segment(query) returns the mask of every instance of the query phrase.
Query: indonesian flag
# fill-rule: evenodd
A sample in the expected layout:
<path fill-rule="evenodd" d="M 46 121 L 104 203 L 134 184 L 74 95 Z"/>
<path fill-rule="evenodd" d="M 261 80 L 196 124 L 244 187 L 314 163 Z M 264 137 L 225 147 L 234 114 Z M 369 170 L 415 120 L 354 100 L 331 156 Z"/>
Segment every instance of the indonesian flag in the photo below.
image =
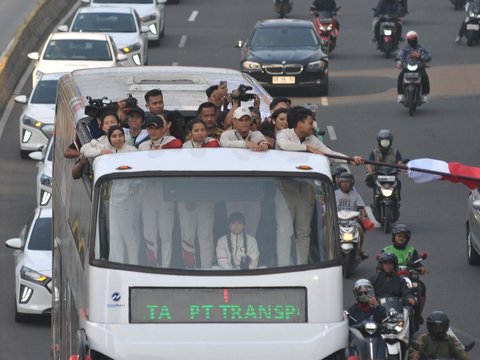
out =
<path fill-rule="evenodd" d="M 448 163 L 444 161 L 426 158 L 410 160 L 407 164 L 408 170 L 409 168 L 408 175 L 415 183 L 422 183 L 434 180 L 447 180 L 455 183 L 459 182 L 473 190 L 480 186 L 480 167 L 467 166 L 457 162 L 452 162 Z"/>

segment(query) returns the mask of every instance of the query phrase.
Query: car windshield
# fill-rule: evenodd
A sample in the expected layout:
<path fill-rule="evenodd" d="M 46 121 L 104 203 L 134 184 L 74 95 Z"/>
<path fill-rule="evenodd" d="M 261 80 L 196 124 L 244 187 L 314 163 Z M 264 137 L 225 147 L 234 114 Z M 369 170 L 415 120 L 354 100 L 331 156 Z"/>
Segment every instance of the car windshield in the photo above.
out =
<path fill-rule="evenodd" d="M 319 45 L 318 37 L 316 37 L 313 29 L 304 27 L 281 27 L 276 28 L 260 28 L 255 31 L 251 40 L 251 47 L 299 47 L 310 46 L 315 47 Z"/>
<path fill-rule="evenodd" d="M 150 4 L 154 3 L 155 0 L 95 0 L 94 3 L 101 4 L 108 4 L 112 3 L 117 4 Z"/>
<path fill-rule="evenodd" d="M 480 0 L 473 0 L 473 1 L 470 6 L 470 11 L 477 14 L 478 13 L 480 13 Z"/>
<path fill-rule="evenodd" d="M 36 104 L 55 104 L 56 96 L 57 84 L 58 80 L 42 80 L 44 81 L 39 81 L 33 92 L 30 102 Z"/>
<path fill-rule="evenodd" d="M 72 27 L 72 31 L 77 32 L 81 31 L 92 32 L 104 32 L 127 33 L 136 32 L 137 30 L 135 24 L 134 18 L 131 14 L 117 13 L 90 13 L 86 14 L 79 14 L 75 20 Z"/>
<path fill-rule="evenodd" d="M 51 40 L 47 47 L 43 58 L 46 60 L 78 60 L 101 61 L 112 61 L 112 55 L 107 41 L 97 40 L 71 39 L 67 39 L 65 40 Z"/>
<path fill-rule="evenodd" d="M 52 217 L 46 217 L 44 218 L 39 218 L 35 221 L 33 229 L 31 233 L 28 245 L 28 250 L 52 250 Z"/>
<path fill-rule="evenodd" d="M 134 265 L 181 269 L 218 270 L 235 270 L 265 268 L 277 268 L 296 265 L 321 264 L 338 258 L 338 248 L 335 235 L 334 194 L 329 180 L 322 181 L 316 178 L 296 177 L 249 177 L 237 176 L 197 177 L 157 177 L 107 180 L 102 184 L 98 215 L 95 259 Z"/>

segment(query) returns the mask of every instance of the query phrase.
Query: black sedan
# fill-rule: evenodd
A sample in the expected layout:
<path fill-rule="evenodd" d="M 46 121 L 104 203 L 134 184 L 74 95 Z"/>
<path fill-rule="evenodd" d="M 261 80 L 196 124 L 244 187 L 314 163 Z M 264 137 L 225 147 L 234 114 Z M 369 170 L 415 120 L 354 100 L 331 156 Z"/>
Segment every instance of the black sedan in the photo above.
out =
<path fill-rule="evenodd" d="M 321 95 L 328 95 L 328 58 L 322 50 L 322 42 L 311 21 L 292 19 L 261 20 L 256 24 L 246 42 L 238 42 L 237 46 L 242 48 L 241 65 L 241 71 L 249 74 L 266 87 L 275 88 L 307 87 L 318 89 Z"/>

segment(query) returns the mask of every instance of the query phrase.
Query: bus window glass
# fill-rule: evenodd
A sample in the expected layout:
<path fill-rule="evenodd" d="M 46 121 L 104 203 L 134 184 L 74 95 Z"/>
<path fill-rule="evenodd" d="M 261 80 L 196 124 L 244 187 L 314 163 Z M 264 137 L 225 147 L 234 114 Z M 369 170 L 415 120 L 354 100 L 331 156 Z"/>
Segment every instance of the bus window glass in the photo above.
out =
<path fill-rule="evenodd" d="M 171 177 L 117 178 L 102 182 L 99 200 L 95 250 L 95 259 L 124 264 L 179 269 L 222 270 L 240 270 L 283 267 L 295 265 L 318 264 L 337 259 L 338 253 L 336 244 L 333 192 L 328 182 L 311 177 L 247 177 L 243 176 L 189 177 Z"/>

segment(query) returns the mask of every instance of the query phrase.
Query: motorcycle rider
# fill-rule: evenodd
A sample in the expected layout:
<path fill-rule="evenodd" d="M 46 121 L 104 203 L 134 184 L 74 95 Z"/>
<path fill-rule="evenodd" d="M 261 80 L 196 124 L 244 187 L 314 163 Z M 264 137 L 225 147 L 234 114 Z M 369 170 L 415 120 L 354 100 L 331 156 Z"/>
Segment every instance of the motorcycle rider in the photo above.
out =
<path fill-rule="evenodd" d="M 348 314 L 349 326 L 355 328 L 360 327 L 363 321 L 368 320 L 372 320 L 379 324 L 387 317 L 387 314 L 385 308 L 379 305 L 375 295 L 372 283 L 367 279 L 359 279 L 354 283 L 353 290 L 353 294 L 356 302 L 348 308 Z M 376 351 L 376 355 L 375 359 L 385 359 L 385 343 L 379 334 L 378 336 L 378 345 Z"/>
<path fill-rule="evenodd" d="M 383 248 L 382 252 L 389 252 L 395 254 L 398 261 L 398 265 L 407 266 L 420 259 L 418 252 L 413 246 L 409 245 L 409 243 L 411 236 L 411 231 L 407 225 L 403 224 L 396 224 L 391 231 L 392 237 L 392 244 Z M 423 324 L 423 319 L 421 316 L 426 300 L 426 289 L 425 285 L 422 281 L 418 280 L 419 290 L 419 299 L 420 303 L 418 305 L 415 314 L 417 324 Z M 426 274 L 427 270 L 420 261 L 413 266 L 421 274 Z"/>
<path fill-rule="evenodd" d="M 465 36 L 466 30 L 466 26 L 468 19 L 468 15 L 471 9 L 472 9 L 472 11 L 476 12 L 474 9 L 480 10 L 480 1 L 478 0 L 469 0 L 465 5 L 465 11 L 467 14 L 467 18 L 463 20 L 462 21 L 458 34 L 455 40 L 455 44 L 460 44 L 463 36 Z"/>
<path fill-rule="evenodd" d="M 409 290 L 406 284 L 397 273 L 398 260 L 395 254 L 390 252 L 383 252 L 378 258 L 377 272 L 369 279 L 373 286 L 377 298 L 390 297 L 394 297 L 403 298 L 406 303 L 412 306 L 415 306 L 415 300 L 413 295 L 409 294 Z"/>
<path fill-rule="evenodd" d="M 405 70 L 402 68 L 403 64 L 410 62 L 412 59 L 417 60 L 425 64 L 431 60 L 431 56 L 429 50 L 418 42 L 419 38 L 418 33 L 412 30 L 406 34 L 407 41 L 407 45 L 404 46 L 398 54 L 396 60 L 396 66 L 398 69 L 402 69 L 397 80 L 397 94 L 398 92 L 397 102 L 403 102 L 404 98 L 403 79 Z M 426 72 L 425 67 L 421 67 L 419 71 L 421 73 L 422 83 L 422 100 L 424 103 L 428 103 L 428 95 L 430 91 L 430 85 L 428 76 Z"/>
<path fill-rule="evenodd" d="M 393 136 L 392 132 L 388 129 L 381 129 L 377 135 L 377 147 L 373 149 L 369 156 L 368 160 L 373 161 L 380 162 L 388 164 L 403 165 L 403 160 L 402 156 L 398 150 L 392 147 L 393 140 Z M 374 185 L 373 172 L 379 168 L 371 164 L 367 164 L 366 169 L 367 172 L 366 181 L 367 186 L 373 188 Z M 400 201 L 400 197 L 401 183 L 397 178 L 398 185 L 397 186 L 399 198 Z"/>
<path fill-rule="evenodd" d="M 449 330 L 450 321 L 446 314 L 442 311 L 433 311 L 427 318 L 427 328 L 428 332 L 421 335 L 416 339 L 417 346 L 410 348 L 408 358 L 411 360 L 446 358 L 458 360 L 469 360 L 470 358 L 461 343 L 453 336 L 447 334 L 448 328 Z"/>
<path fill-rule="evenodd" d="M 339 210 L 358 211 L 360 214 L 359 218 L 360 224 L 362 219 L 369 219 L 365 209 L 365 204 L 360 194 L 353 190 L 354 180 L 354 176 L 348 172 L 344 172 L 339 175 L 337 182 L 339 187 L 335 192 L 337 208 Z M 363 247 L 365 236 L 364 228 L 360 226 L 359 230 L 360 242 L 360 256 L 362 260 L 368 259 L 368 255 L 364 252 Z"/>
<path fill-rule="evenodd" d="M 334 16 L 336 15 L 340 15 L 340 14 L 337 10 L 337 5 L 335 0 L 314 0 L 314 1 L 310 7 L 310 9 L 319 12 L 323 11 L 324 12 L 330 12 L 334 20 L 337 33 L 337 36 L 340 29 L 340 25 L 338 21 Z"/>
<path fill-rule="evenodd" d="M 388 14 L 396 15 L 398 20 L 396 23 L 396 31 L 397 39 L 403 42 L 402 35 L 402 24 L 401 9 L 399 5 L 398 0 L 379 0 L 379 1 L 375 9 L 372 23 L 372 27 L 374 31 L 374 37 L 371 41 L 379 43 L 380 33 L 379 35 L 380 25 L 380 16 Z"/>

